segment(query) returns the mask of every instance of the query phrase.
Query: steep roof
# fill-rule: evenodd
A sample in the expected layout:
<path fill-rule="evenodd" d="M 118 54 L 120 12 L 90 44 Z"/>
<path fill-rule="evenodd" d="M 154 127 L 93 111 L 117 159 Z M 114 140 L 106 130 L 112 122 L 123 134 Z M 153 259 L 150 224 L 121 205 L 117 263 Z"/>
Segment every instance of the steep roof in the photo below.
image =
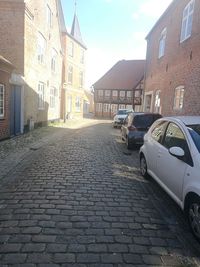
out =
<path fill-rule="evenodd" d="M 72 26 L 71 31 L 71 36 L 82 45 L 85 47 L 86 47 L 83 41 L 80 29 L 78 18 L 76 14 L 77 13 L 75 13 Z"/>
<path fill-rule="evenodd" d="M 175 9 L 175 6 L 173 5 L 179 4 L 177 3 L 181 0 L 172 0 L 171 4 L 169 4 L 169 6 L 167 8 L 157 21 L 154 25 L 153 27 L 147 35 L 145 39 L 147 40 L 156 27 L 158 24 L 159 26 L 159 24 L 166 15 L 171 11 L 172 7 Z"/>
<path fill-rule="evenodd" d="M 137 86 L 139 82 L 143 79 L 144 75 L 145 60 L 121 60 L 116 63 L 106 74 L 95 83 L 93 85 L 94 89 L 114 89 L 118 90 L 123 89 L 131 90 Z"/>
<path fill-rule="evenodd" d="M 65 21 L 62 7 L 61 2 L 60 0 L 57 0 L 57 6 L 58 10 L 59 18 L 60 31 L 63 33 L 66 33 L 67 31 L 65 24 Z"/>

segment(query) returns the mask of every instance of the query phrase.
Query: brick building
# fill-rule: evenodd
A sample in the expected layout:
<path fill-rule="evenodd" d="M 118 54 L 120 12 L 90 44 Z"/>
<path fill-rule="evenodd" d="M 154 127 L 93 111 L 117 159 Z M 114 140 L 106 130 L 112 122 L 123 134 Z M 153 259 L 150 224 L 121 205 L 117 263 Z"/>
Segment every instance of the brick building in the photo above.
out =
<path fill-rule="evenodd" d="M 7 60 L 1 56 L 0 57 L 0 140 L 3 139 L 8 138 L 10 135 L 10 118 L 11 90 L 11 86 L 9 82 L 13 68 L 12 64 Z"/>
<path fill-rule="evenodd" d="M 144 70 L 145 60 L 121 60 L 114 65 L 108 72 L 93 85 L 94 91 L 95 112 L 95 116 L 99 117 L 112 118 L 118 109 L 133 109 L 136 111 L 141 111 L 143 87 L 144 74 Z"/>
<path fill-rule="evenodd" d="M 24 127 L 31 127 L 43 124 L 49 121 L 60 119 L 60 97 L 62 78 L 62 58 L 63 60 L 60 28 L 60 24 L 62 13 L 60 13 L 60 0 L 48 0 L 44 1 L 38 0 L 0 0 L 0 16 L 1 20 L 0 31 L 0 53 L 10 61 L 11 61 L 16 68 L 16 72 L 11 76 L 12 89 L 14 97 L 13 104 L 14 108 L 11 108 L 11 117 L 16 120 L 11 122 L 11 134 L 17 134 L 24 131 Z M 15 119 L 12 113 L 13 109 L 17 111 L 18 117 Z"/>
<path fill-rule="evenodd" d="M 174 0 L 155 25 L 146 38 L 147 40 L 147 52 L 145 76 L 146 76 L 145 83 L 144 110 L 149 111 L 160 112 L 164 115 L 200 115 L 200 48 L 200 0 Z"/>
<path fill-rule="evenodd" d="M 86 46 L 83 41 L 80 29 L 78 18 L 75 12 L 71 31 L 69 34 L 67 31 L 63 32 L 63 41 L 65 49 L 64 67 L 63 80 L 64 85 L 62 101 L 62 118 L 65 119 L 80 117 L 83 117 L 83 110 L 84 102 L 87 98 L 84 93 L 85 87 L 85 58 Z"/>

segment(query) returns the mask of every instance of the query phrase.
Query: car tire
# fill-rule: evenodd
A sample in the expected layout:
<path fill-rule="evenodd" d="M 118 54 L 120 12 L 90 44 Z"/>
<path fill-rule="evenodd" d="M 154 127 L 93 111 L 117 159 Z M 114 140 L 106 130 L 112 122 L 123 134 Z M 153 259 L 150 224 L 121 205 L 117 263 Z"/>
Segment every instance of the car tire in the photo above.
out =
<path fill-rule="evenodd" d="M 188 220 L 189 225 L 193 234 L 198 241 L 200 242 L 200 199 L 197 195 L 190 200 L 190 201 L 187 207 L 186 213 Z"/>
<path fill-rule="evenodd" d="M 149 176 L 147 170 L 147 164 L 146 159 L 144 155 L 141 155 L 140 158 L 140 170 L 141 174 L 144 178 L 148 178 Z"/>

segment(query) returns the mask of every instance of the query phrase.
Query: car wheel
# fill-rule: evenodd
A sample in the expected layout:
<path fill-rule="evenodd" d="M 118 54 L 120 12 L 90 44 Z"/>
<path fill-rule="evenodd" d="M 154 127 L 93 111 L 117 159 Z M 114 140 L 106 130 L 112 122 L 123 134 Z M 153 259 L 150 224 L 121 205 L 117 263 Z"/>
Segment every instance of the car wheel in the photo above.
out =
<path fill-rule="evenodd" d="M 146 178 L 148 178 L 147 165 L 146 159 L 144 155 L 141 155 L 140 160 L 140 171 L 142 176 Z"/>
<path fill-rule="evenodd" d="M 200 198 L 198 197 L 194 197 L 190 202 L 188 206 L 187 213 L 189 224 L 192 231 L 197 240 L 200 242 Z"/>

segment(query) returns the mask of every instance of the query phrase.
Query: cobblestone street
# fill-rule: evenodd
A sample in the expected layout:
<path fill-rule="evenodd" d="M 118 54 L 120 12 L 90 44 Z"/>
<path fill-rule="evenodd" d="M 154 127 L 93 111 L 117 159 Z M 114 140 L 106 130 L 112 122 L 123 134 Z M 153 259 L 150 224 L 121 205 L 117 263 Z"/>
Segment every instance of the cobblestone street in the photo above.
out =
<path fill-rule="evenodd" d="M 54 267 L 58 266 L 95 267 L 165 266 L 188 267 L 199 266 L 200 252 L 200 246 L 192 236 L 182 213 L 176 205 L 162 190 L 158 185 L 151 180 L 144 180 L 139 173 L 138 150 L 128 151 L 120 138 L 120 131 L 112 128 L 110 121 L 94 121 L 84 127 L 75 129 L 71 128 L 48 127 L 36 130 L 33 133 L 0 143 L 0 266 Z"/>

